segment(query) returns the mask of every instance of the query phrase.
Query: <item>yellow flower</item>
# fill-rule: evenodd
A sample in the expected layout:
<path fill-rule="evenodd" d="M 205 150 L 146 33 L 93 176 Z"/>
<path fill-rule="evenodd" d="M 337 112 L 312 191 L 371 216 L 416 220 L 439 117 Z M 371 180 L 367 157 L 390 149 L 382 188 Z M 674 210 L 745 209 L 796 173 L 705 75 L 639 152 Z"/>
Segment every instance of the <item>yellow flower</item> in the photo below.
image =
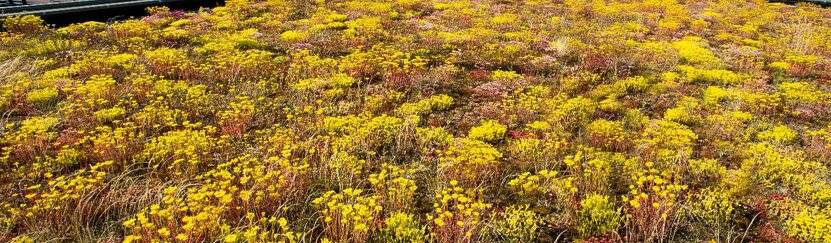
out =
<path fill-rule="evenodd" d="M 156 231 L 163 237 L 169 237 L 171 233 L 167 228 L 162 228 Z"/>
<path fill-rule="evenodd" d="M 238 238 L 239 237 L 235 234 L 228 234 L 224 239 L 225 242 L 228 243 L 233 243 L 237 242 Z"/>

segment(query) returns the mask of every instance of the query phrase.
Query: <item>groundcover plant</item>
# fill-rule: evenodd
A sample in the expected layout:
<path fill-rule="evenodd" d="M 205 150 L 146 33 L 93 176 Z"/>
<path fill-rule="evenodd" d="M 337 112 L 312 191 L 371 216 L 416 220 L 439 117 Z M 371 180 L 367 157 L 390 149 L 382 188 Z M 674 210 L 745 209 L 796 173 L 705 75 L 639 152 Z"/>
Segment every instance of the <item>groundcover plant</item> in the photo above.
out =
<path fill-rule="evenodd" d="M 111 23 L 87 22 L 57 28 L 32 15 L 4 18 L 0 42 L 0 241 L 16 242 L 574 242 L 831 242 L 831 10 L 808 4 L 787 5 L 758 0 L 377 0 L 373 1 L 227 0 L 224 6 L 187 13 L 153 6 L 145 17 Z"/>

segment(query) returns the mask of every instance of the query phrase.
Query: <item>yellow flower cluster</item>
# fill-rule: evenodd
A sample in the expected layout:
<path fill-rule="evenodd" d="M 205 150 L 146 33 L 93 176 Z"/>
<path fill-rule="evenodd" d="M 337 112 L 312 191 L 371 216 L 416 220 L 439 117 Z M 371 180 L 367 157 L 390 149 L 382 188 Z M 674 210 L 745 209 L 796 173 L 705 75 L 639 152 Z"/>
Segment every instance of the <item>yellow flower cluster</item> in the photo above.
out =
<path fill-rule="evenodd" d="M 293 163 L 289 157 L 273 157 L 263 161 L 246 155 L 220 164 L 213 169 L 199 176 L 204 181 L 200 187 L 182 188 L 175 186 L 164 188 L 162 202 L 153 204 L 136 214 L 134 218 L 129 219 L 122 224 L 131 234 L 127 239 L 144 241 L 163 240 L 196 241 L 215 238 L 232 227 L 234 223 L 243 223 L 227 219 L 243 216 L 248 219 L 250 225 L 263 225 L 262 228 L 250 228 L 258 233 L 254 236 L 262 235 L 266 239 L 279 239 L 300 237 L 289 231 L 284 220 L 266 216 L 283 207 L 293 188 L 297 176 L 305 172 L 307 165 Z M 181 197 L 184 192 L 187 196 Z"/>
<path fill-rule="evenodd" d="M 46 109 L 53 105 L 58 101 L 59 95 L 59 90 L 54 87 L 47 87 L 41 89 L 33 90 L 28 93 L 26 97 L 27 101 L 33 105 L 42 109 Z"/>
<path fill-rule="evenodd" d="M 504 136 L 507 130 L 507 126 L 503 125 L 496 121 L 492 120 L 488 120 L 483 122 L 478 126 L 471 128 L 468 134 L 468 138 L 488 142 L 496 142 L 504 138 Z"/>
<path fill-rule="evenodd" d="M 375 221 L 379 217 L 383 207 L 379 205 L 377 196 L 365 196 L 361 195 L 363 191 L 359 189 L 346 188 L 341 192 L 330 191 L 317 198 L 311 202 L 320 209 L 320 213 L 324 219 L 323 221 L 326 226 L 325 233 L 328 238 L 338 242 L 366 242 L 369 238 L 373 230 L 378 227 Z"/>
<path fill-rule="evenodd" d="M 144 133 L 140 131 L 136 124 L 132 122 L 125 122 L 114 128 L 104 126 L 96 127 L 94 131 L 90 133 L 89 139 L 92 144 L 94 154 L 104 160 L 114 160 L 121 163 L 130 161 L 130 155 L 136 153 L 142 149 L 142 144 L 139 142 L 146 137 Z M 81 143 L 86 141 L 82 139 Z"/>
<path fill-rule="evenodd" d="M 375 75 L 380 75 L 385 79 L 394 83 L 406 80 L 400 80 L 407 74 L 416 72 L 422 69 L 427 63 L 421 56 L 414 56 L 409 52 L 404 52 L 393 46 L 382 44 L 372 46 L 368 51 L 360 48 L 341 58 L 339 68 L 350 73 L 364 76 Z"/>
<path fill-rule="evenodd" d="M 281 40 L 288 43 L 299 43 L 307 40 L 308 38 L 308 34 L 303 32 L 289 30 L 291 31 L 286 31 L 281 34 L 280 35 Z"/>
<path fill-rule="evenodd" d="M 413 202 L 415 193 L 418 188 L 416 185 L 416 181 L 411 179 L 416 170 L 410 169 L 404 169 L 393 165 L 383 164 L 380 172 L 370 175 L 368 180 L 372 186 L 376 194 L 380 196 L 380 200 L 385 209 L 394 212 L 407 212 L 413 210 Z"/>
<path fill-rule="evenodd" d="M 653 168 L 654 163 L 650 162 L 646 162 L 645 169 L 632 177 L 634 184 L 629 186 L 630 191 L 628 196 L 624 197 L 623 201 L 629 203 L 631 207 L 637 209 L 642 206 L 644 201 L 654 202 L 653 203 L 644 205 L 656 208 L 664 206 L 671 208 L 674 204 L 679 192 L 688 189 L 686 185 L 677 184 L 673 179 L 674 177 L 665 171 L 662 172 Z M 656 195 L 651 197 L 649 195 Z"/>
<path fill-rule="evenodd" d="M 104 123 L 113 122 L 119 119 L 123 118 L 127 111 L 124 108 L 120 107 L 114 107 L 112 108 L 104 109 L 96 111 L 94 115 L 98 120 L 99 122 Z"/>
<path fill-rule="evenodd" d="M 663 120 L 659 120 L 651 123 L 646 129 L 642 135 L 641 143 L 651 150 L 651 156 L 660 164 L 666 161 L 673 161 L 677 159 L 682 159 L 689 158 L 692 154 L 692 147 L 694 143 L 698 138 L 698 135 L 692 131 L 686 126 L 675 122 Z"/>
<path fill-rule="evenodd" d="M 107 184 L 107 176 L 113 165 L 113 161 L 106 161 L 92 165 L 87 168 L 76 171 L 73 175 L 67 176 L 60 176 L 50 180 L 44 184 L 37 184 L 27 187 L 25 196 L 26 202 L 20 204 L 18 208 L 13 209 L 12 213 L 24 216 L 24 220 L 31 224 L 46 227 L 65 227 L 65 225 L 47 225 L 50 223 L 60 223 L 58 222 L 41 221 L 43 218 L 52 217 L 56 217 L 56 215 L 72 214 L 75 209 L 74 206 L 90 198 Z"/>
<path fill-rule="evenodd" d="M 687 208 L 687 213 L 696 218 L 700 219 L 710 230 L 704 234 L 710 234 L 714 239 L 724 239 L 729 237 L 729 222 L 733 217 L 735 203 L 726 191 L 715 189 L 707 189 L 700 192 L 696 195 L 690 198 L 691 205 Z"/>
<path fill-rule="evenodd" d="M 714 184 L 714 182 L 718 182 L 721 178 L 727 174 L 727 168 L 723 165 L 717 160 L 713 159 L 702 159 L 698 160 L 690 160 L 687 171 L 693 179 L 690 186 L 704 186 L 708 184 Z"/>
<path fill-rule="evenodd" d="M 216 132 L 214 127 L 208 126 L 201 126 L 201 124 L 190 124 L 190 129 L 167 132 L 163 135 L 152 139 L 145 147 L 140 156 L 145 159 L 150 161 L 154 170 L 165 171 L 171 173 L 161 173 L 174 176 L 174 177 L 195 175 L 206 168 L 210 168 L 212 162 L 209 154 L 212 150 L 217 149 L 221 142 L 212 135 Z"/>
<path fill-rule="evenodd" d="M 590 120 L 590 116 L 597 110 L 597 103 L 594 101 L 584 97 L 577 97 L 566 100 L 564 103 L 556 102 L 559 104 L 550 104 L 550 107 L 555 107 L 550 116 L 551 117 L 550 124 L 556 124 L 565 129 L 567 129 L 582 126 Z"/>
<path fill-rule="evenodd" d="M 430 127 L 426 128 L 418 127 L 416 130 L 416 138 L 418 142 L 424 145 L 426 150 L 428 146 L 444 147 L 454 141 L 454 137 L 450 134 L 442 127 Z"/>
<path fill-rule="evenodd" d="M 332 88 L 335 89 L 341 89 L 348 88 L 352 85 L 357 82 L 357 80 L 343 73 L 340 73 L 328 78 L 314 78 L 301 80 L 297 83 L 292 85 L 295 90 L 302 91 L 314 91 L 328 89 Z"/>
<path fill-rule="evenodd" d="M 676 122 L 684 124 L 692 124 L 698 120 L 696 113 L 700 106 L 700 105 L 697 99 L 690 97 L 685 97 L 677 103 L 676 107 L 666 110 L 664 114 L 664 120 Z"/>
<path fill-rule="evenodd" d="M 462 187 L 457 180 L 450 180 L 448 188 L 443 189 L 435 194 L 435 202 L 433 205 L 433 211 L 426 216 L 429 223 L 430 235 L 438 242 L 470 242 L 476 239 L 482 227 L 482 220 L 486 211 L 493 206 L 489 203 L 485 203 L 481 197 L 481 191 Z"/>
<path fill-rule="evenodd" d="M 2 147 L 2 157 L 0 157 L 0 161 L 4 162 L 8 168 L 14 172 L 14 177 L 21 178 L 37 178 L 50 175 L 53 169 L 47 151 L 55 145 L 55 140 L 58 136 L 57 129 L 59 125 L 60 119 L 54 117 L 42 116 L 35 116 L 15 124 L 11 123 L 6 124 L 4 128 L 12 131 L 4 133 L 2 141 L 10 145 Z"/>
<path fill-rule="evenodd" d="M 429 241 L 427 237 L 427 231 L 426 226 L 422 226 L 412 214 L 397 212 L 388 217 L 384 222 L 385 226 L 381 231 L 380 236 L 381 239 L 386 242 L 425 242 Z"/>
<path fill-rule="evenodd" d="M 513 71 L 508 71 L 496 70 L 491 74 L 490 78 L 494 80 L 506 82 L 506 81 L 510 81 L 523 78 L 523 75 L 517 73 Z"/>
<path fill-rule="evenodd" d="M 538 119 L 537 115 L 543 111 L 544 103 L 544 98 L 550 94 L 550 89 L 544 86 L 534 85 L 522 89 L 518 89 L 511 93 L 508 97 L 504 97 L 501 102 L 502 112 L 501 110 L 502 116 L 512 122 L 524 123 L 531 120 Z"/>
<path fill-rule="evenodd" d="M 826 242 L 831 240 L 831 235 L 828 233 L 831 226 L 831 212 L 828 211 L 828 208 L 820 208 L 812 207 L 800 201 L 787 197 L 771 201 L 767 212 L 785 221 L 785 232 L 789 237 L 808 242 Z"/>
<path fill-rule="evenodd" d="M 807 117 L 817 113 L 826 108 L 831 96 L 829 93 L 818 90 L 816 86 L 803 82 L 782 82 L 778 88 L 778 93 L 783 100 L 783 104 L 787 110 L 786 112 L 798 117 Z"/>
<path fill-rule="evenodd" d="M 804 82 L 785 82 L 779 85 L 779 89 L 783 97 L 787 102 L 812 104 L 824 100 L 829 94 L 820 91 L 811 85 Z"/>
<path fill-rule="evenodd" d="M 395 113 L 400 116 L 421 115 L 429 113 L 433 111 L 439 111 L 448 109 L 453 103 L 453 98 L 447 95 L 436 95 L 419 101 L 415 103 L 405 103 L 401 105 L 397 108 Z"/>
<path fill-rule="evenodd" d="M 189 60 L 187 53 L 183 50 L 163 47 L 156 49 L 147 51 L 143 53 L 143 57 L 147 59 L 150 63 L 150 70 L 155 74 L 171 77 L 189 78 L 185 75 L 187 71 L 193 68 L 194 64 Z"/>
<path fill-rule="evenodd" d="M 538 230 L 543 219 L 527 205 L 511 205 L 503 211 L 493 216 L 498 218 L 494 225 L 495 230 L 512 242 L 533 242 L 533 240 L 537 239 Z"/>
<path fill-rule="evenodd" d="M 735 241 L 744 234 L 756 241 L 827 242 L 831 215 L 831 126 L 831 74 L 829 11 L 806 4 L 788 5 L 752 0 L 710 1 L 598 1 L 576 0 L 479 1 L 461 0 L 228 0 L 222 5 L 196 11 L 179 11 L 164 7 L 148 7 L 146 16 L 122 21 L 74 23 L 57 29 L 35 15 L 4 18 L 0 40 L 0 241 L 255 242 L 496 242 L 580 241 L 597 242 Z"/>
<path fill-rule="evenodd" d="M 351 116 L 329 117 L 324 117 L 322 126 L 326 132 L 338 138 L 335 143 L 350 150 L 359 149 L 364 149 L 369 150 L 388 143 L 392 142 L 394 137 L 393 135 L 401 129 L 403 125 L 403 120 L 397 117 L 393 117 L 384 115 L 374 117 L 369 114 L 365 113 L 359 116 L 349 115 Z"/>
<path fill-rule="evenodd" d="M 677 177 L 666 171 L 660 171 L 654 168 L 653 162 L 645 162 L 645 169 L 632 175 L 632 183 L 629 187 L 629 191 L 628 195 L 622 197 L 622 202 L 626 204 L 626 216 L 633 228 L 641 229 L 636 232 L 643 232 L 643 235 L 632 237 L 657 238 L 666 237 L 665 234 L 658 232 L 651 232 L 645 229 L 660 228 L 670 224 L 678 212 L 681 193 L 688 189 L 688 186 L 680 183 Z"/>
<path fill-rule="evenodd" d="M 64 109 L 77 109 L 80 110 L 75 112 L 86 110 L 94 110 L 102 107 L 110 103 L 111 100 L 114 99 L 111 92 L 114 88 L 116 82 L 111 76 L 97 75 L 92 77 L 84 83 L 72 88 L 70 92 L 73 98 L 78 100 L 71 103 L 78 106 L 61 107 Z"/>
<path fill-rule="evenodd" d="M 736 73 L 732 71 L 720 69 L 701 69 L 691 66 L 681 65 L 677 67 L 679 72 L 683 74 L 685 79 L 690 81 L 718 85 L 739 85 L 743 83 L 748 79 L 747 75 Z"/>
<path fill-rule="evenodd" d="M 831 156 L 831 126 L 828 127 L 814 130 L 810 130 L 806 131 L 805 138 L 807 146 L 808 144 L 807 152 L 819 158 L 819 160 L 824 161 Z"/>
<path fill-rule="evenodd" d="M 225 134 L 237 137 L 242 137 L 244 133 L 251 124 L 256 107 L 248 97 L 242 96 L 244 97 L 237 97 L 238 101 L 231 102 L 225 110 L 216 115 L 220 120 L 219 122 L 221 131 Z"/>
<path fill-rule="evenodd" d="M 803 240 L 813 242 L 827 242 L 831 241 L 831 234 L 827 233 L 831 231 L 831 212 L 825 211 L 818 213 L 812 210 L 802 210 L 794 218 L 786 223 L 788 228 L 788 235 Z"/>
<path fill-rule="evenodd" d="M 591 193 L 607 193 L 613 189 L 614 177 L 616 173 L 620 173 L 627 174 L 632 172 L 637 163 L 636 159 L 627 158 L 624 154 L 611 152 L 603 152 L 595 148 L 578 146 L 575 154 L 566 156 L 563 161 L 571 175 L 578 181 L 574 183 L 579 186 L 580 192 Z"/>
<path fill-rule="evenodd" d="M 546 141 L 536 138 L 524 138 L 510 141 L 506 149 L 507 157 L 513 160 L 518 165 L 523 166 L 533 164 L 538 161 L 544 160 L 547 153 L 545 146 L 550 144 L 544 144 Z"/>
<path fill-rule="evenodd" d="M 680 58 L 681 58 L 689 64 L 700 65 L 706 67 L 711 67 L 721 65 L 721 59 L 716 56 L 708 47 L 706 43 L 701 43 L 701 38 L 695 37 L 687 37 L 680 41 L 673 42 L 671 46 L 677 50 Z"/>
<path fill-rule="evenodd" d="M 647 90 L 649 83 L 646 77 L 640 76 L 631 77 L 614 83 L 614 87 L 619 90 L 624 90 L 628 92 L 642 92 Z"/>
<path fill-rule="evenodd" d="M 602 236 L 611 232 L 616 232 L 623 222 L 622 210 L 616 207 L 613 202 L 609 201 L 609 197 L 592 193 L 580 202 L 580 209 L 575 212 L 575 216 L 577 221 L 577 230 L 581 237 L 587 238 L 591 236 Z"/>
<path fill-rule="evenodd" d="M 757 135 L 758 138 L 763 141 L 767 141 L 773 143 L 779 143 L 783 144 L 792 142 L 797 139 L 797 133 L 792 129 L 784 125 L 780 125 L 759 133 Z"/>
<path fill-rule="evenodd" d="M 17 15 L 19 16 L 14 16 L 2 19 L 2 25 L 4 29 L 12 33 L 25 34 L 34 34 L 38 32 L 46 29 L 44 25 L 44 21 L 40 18 L 32 15 Z"/>
<path fill-rule="evenodd" d="M 586 128 L 588 137 L 595 146 L 610 148 L 622 146 L 628 136 L 624 130 L 622 122 L 605 120 L 606 119 L 599 119 L 588 124 Z"/>
<path fill-rule="evenodd" d="M 525 172 L 521 174 L 507 183 L 511 190 L 524 200 L 534 202 L 540 201 L 544 204 L 555 204 L 555 206 L 564 206 L 579 190 L 574 183 L 574 179 L 570 177 L 558 177 L 558 172 L 546 170 L 542 170 L 536 173 Z"/>
<path fill-rule="evenodd" d="M 721 102 L 734 96 L 731 94 L 731 90 L 726 90 L 718 86 L 708 86 L 703 92 L 702 102 L 705 107 L 712 108 L 716 108 L 721 106 Z"/>
<path fill-rule="evenodd" d="M 742 92 L 738 95 L 742 102 L 741 105 L 743 109 L 754 114 L 767 115 L 771 114 L 782 105 L 782 100 L 781 96 L 777 93 L 770 94 L 763 92 Z"/>
<path fill-rule="evenodd" d="M 445 180 L 457 180 L 461 182 L 465 185 L 472 185 L 480 183 L 482 179 L 487 178 L 494 173 L 503 155 L 495 148 L 490 144 L 477 140 L 461 138 L 450 143 L 449 147 L 444 153 L 441 159 L 441 163 L 438 168 L 440 173 L 444 173 Z"/>

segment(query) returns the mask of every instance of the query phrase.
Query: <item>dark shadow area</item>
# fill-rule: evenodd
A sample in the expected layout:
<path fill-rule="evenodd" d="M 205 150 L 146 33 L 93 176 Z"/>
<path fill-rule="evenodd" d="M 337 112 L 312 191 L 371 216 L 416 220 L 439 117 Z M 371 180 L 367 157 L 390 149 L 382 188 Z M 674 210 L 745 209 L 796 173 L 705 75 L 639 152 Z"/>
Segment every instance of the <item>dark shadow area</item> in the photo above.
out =
<path fill-rule="evenodd" d="M 67 26 L 73 23 L 79 23 L 89 21 L 111 22 L 112 21 L 125 20 L 131 18 L 138 18 L 147 15 L 146 8 L 153 6 L 167 6 L 173 11 L 177 10 L 190 11 L 195 11 L 202 7 L 209 8 L 224 5 L 224 0 L 196 0 L 192 1 L 188 1 L 160 4 L 156 4 L 140 6 L 114 8 L 102 10 L 95 10 L 76 13 L 60 14 L 41 16 L 47 24 L 59 27 Z"/>
<path fill-rule="evenodd" d="M 802 2 L 805 3 L 810 3 L 818 5 L 823 7 L 827 7 L 831 6 L 831 0 L 770 0 L 770 2 L 774 2 L 790 4 L 794 4 Z"/>

